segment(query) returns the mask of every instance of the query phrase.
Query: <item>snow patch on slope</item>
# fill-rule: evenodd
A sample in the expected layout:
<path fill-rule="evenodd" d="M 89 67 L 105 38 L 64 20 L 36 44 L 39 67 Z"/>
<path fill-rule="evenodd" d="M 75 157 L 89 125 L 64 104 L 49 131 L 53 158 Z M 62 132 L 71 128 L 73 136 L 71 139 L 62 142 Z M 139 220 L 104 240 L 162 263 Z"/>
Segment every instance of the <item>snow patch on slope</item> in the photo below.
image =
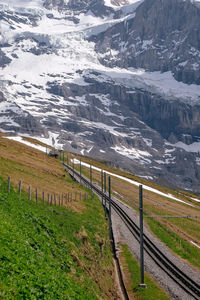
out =
<path fill-rule="evenodd" d="M 125 85 L 131 88 L 141 88 L 150 92 L 159 94 L 163 96 L 168 99 L 173 100 L 181 99 L 186 102 L 193 104 L 200 102 L 200 86 L 193 84 L 187 84 L 180 82 L 176 81 L 170 71 L 163 73 L 157 71 L 155 72 L 148 72 L 143 69 L 138 69 L 130 68 L 129 70 L 123 69 L 114 68 L 110 71 L 107 67 L 107 70 L 101 72 L 104 74 L 112 78 L 117 82 Z"/>
<path fill-rule="evenodd" d="M 151 156 L 151 154 L 146 151 L 144 151 L 134 148 L 128 148 L 122 145 L 121 146 L 117 146 L 110 148 L 112 149 L 116 151 L 116 152 L 133 160 L 140 160 L 140 163 L 143 164 L 151 163 L 151 160 L 146 158 Z"/>
<path fill-rule="evenodd" d="M 164 193 L 154 188 L 150 187 L 146 185 L 143 185 L 143 188 L 151 192 L 158 194 L 162 196 L 176 201 L 193 207 L 195 205 L 193 205 L 175 197 L 173 195 Z M 135 181 L 117 174 L 109 172 L 106 170 L 102 170 L 104 171 L 102 172 L 106 172 L 107 174 L 123 180 L 132 184 L 139 186 L 141 183 Z M 84 162 L 81 162 L 82 165 L 88 168 L 90 168 L 91 165 Z M 98 168 L 94 166 L 92 166 L 93 169 L 101 173 L 102 169 Z M 74 160 L 74 164 L 80 164 L 80 161 L 76 159 L 72 159 L 73 162 Z"/>
<path fill-rule="evenodd" d="M 47 148 L 40 145 L 37 145 L 25 140 L 20 136 L 14 136 L 8 137 L 10 136 L 6 136 L 3 138 L 7 138 L 7 139 L 19 142 L 31 147 L 41 151 L 44 152 L 46 152 L 47 149 L 45 149 Z"/>
<path fill-rule="evenodd" d="M 195 142 L 191 144 L 188 145 L 184 143 L 179 141 L 179 142 L 176 143 L 172 145 L 172 146 L 183 149 L 188 152 L 198 153 L 199 152 L 200 154 L 200 142 Z"/>
<path fill-rule="evenodd" d="M 136 5 L 142 4 L 140 3 L 144 1 L 142 0 L 104 0 L 104 4 L 109 7 L 112 7 L 113 9 L 117 9 L 117 8 L 125 6 L 129 6 L 131 4 L 138 4 Z"/>

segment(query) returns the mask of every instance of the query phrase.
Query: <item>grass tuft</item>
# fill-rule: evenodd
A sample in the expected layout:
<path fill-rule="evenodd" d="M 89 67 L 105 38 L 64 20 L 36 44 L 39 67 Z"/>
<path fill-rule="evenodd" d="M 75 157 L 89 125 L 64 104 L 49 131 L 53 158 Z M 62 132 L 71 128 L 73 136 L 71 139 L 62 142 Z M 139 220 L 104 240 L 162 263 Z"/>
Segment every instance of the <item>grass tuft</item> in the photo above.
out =
<path fill-rule="evenodd" d="M 125 284 L 129 295 L 130 299 L 143 300 L 169 300 L 170 298 L 165 292 L 156 282 L 152 277 L 145 272 L 144 281 L 147 286 L 147 288 L 143 288 L 139 287 L 140 281 L 140 269 L 137 261 L 130 252 L 127 245 L 122 245 L 122 251 L 120 255 L 122 263 L 123 268 L 126 272 Z"/>

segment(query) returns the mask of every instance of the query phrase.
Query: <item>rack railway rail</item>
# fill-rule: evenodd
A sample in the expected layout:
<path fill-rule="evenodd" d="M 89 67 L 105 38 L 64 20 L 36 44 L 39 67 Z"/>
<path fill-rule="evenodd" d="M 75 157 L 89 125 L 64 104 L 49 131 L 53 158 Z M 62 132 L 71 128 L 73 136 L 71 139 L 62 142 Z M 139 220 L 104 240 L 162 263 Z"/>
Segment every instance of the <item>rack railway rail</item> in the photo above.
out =
<path fill-rule="evenodd" d="M 181 270 L 164 254 L 162 252 L 145 234 L 143 235 L 144 241 L 144 249 L 156 264 L 180 287 L 189 295 L 195 299 L 200 300 L 200 285 L 197 283 Z M 111 203 L 112 207 L 115 211 L 120 217 L 137 241 L 140 243 L 140 229 L 138 225 L 134 223 L 132 219 L 128 215 L 116 202 L 116 201 L 111 198 Z M 109 202 L 109 196 L 105 193 L 101 191 L 100 187 L 90 182 L 86 177 L 82 175 L 67 164 L 63 163 L 64 167 L 66 167 L 71 176 L 77 181 L 81 180 L 84 185 L 92 189 L 96 194 L 105 199 Z"/>

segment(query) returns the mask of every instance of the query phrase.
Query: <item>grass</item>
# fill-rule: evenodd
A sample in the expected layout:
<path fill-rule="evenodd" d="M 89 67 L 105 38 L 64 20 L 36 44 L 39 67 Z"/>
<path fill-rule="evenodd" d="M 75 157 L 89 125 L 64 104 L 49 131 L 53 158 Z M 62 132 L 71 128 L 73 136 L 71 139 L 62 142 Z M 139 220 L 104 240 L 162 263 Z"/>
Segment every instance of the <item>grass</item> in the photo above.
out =
<path fill-rule="evenodd" d="M 123 270 L 127 271 L 126 272 L 125 285 L 130 299 L 141 300 L 169 300 L 170 298 L 165 292 L 155 281 L 152 277 L 145 272 L 144 277 L 144 281 L 147 286 L 147 288 L 143 288 L 139 287 L 140 281 L 140 269 L 137 261 L 130 252 L 127 245 L 122 245 L 121 248 L 122 250 L 120 255 L 120 259 L 122 262 Z"/>
<path fill-rule="evenodd" d="M 147 223 L 153 233 L 157 236 L 158 236 L 161 241 L 165 244 L 175 253 L 192 264 L 194 266 L 200 269 L 200 259 L 199 261 L 200 253 L 200 249 L 194 246 L 186 240 L 184 239 L 174 231 L 170 230 L 166 225 L 156 220 L 149 218 L 148 217 Z"/>
<path fill-rule="evenodd" d="M 7 192 L 7 185 L 1 176 L 0 200 L 0 298 L 5 299 L 112 299 L 116 296 L 114 288 L 112 252 L 111 254 L 107 225 L 104 220 L 103 211 L 99 199 L 89 199 L 85 201 L 85 210 L 81 213 L 75 212 L 66 208 L 49 206 L 47 204 L 37 203 L 27 200 L 27 195 L 24 191 L 21 201 L 13 188 L 8 196 Z"/>
<path fill-rule="evenodd" d="M 175 253 L 196 267 L 200 268 L 200 262 L 198 259 L 200 253 L 200 249 L 191 244 L 192 241 L 199 245 L 200 237 L 200 218 L 182 218 L 181 216 L 200 216 L 200 204 L 190 199 L 190 197 L 199 197 L 192 194 L 180 191 L 176 191 L 158 186 L 150 182 L 145 181 L 125 172 L 114 169 L 104 165 L 102 162 L 95 162 L 94 160 L 87 158 L 82 158 L 82 161 L 86 162 L 105 170 L 127 177 L 145 184 L 151 187 L 158 188 L 160 191 L 171 194 L 194 206 L 189 206 L 184 204 L 151 192 L 145 189 L 143 193 L 144 199 L 144 209 L 146 215 L 167 216 L 165 215 L 174 216 L 179 216 L 173 218 L 164 218 L 150 219 L 145 218 L 150 230 L 161 240 Z M 111 176 L 112 184 L 112 194 L 132 207 L 137 211 L 139 202 L 138 198 L 138 187 L 115 177 Z M 93 181 L 98 183 L 101 187 L 101 177 L 100 172 L 93 170 Z M 89 168 L 83 167 L 82 165 L 82 173 L 88 177 L 89 177 Z M 79 170 L 79 165 L 75 165 L 76 169 Z M 159 228 L 163 228 L 162 233 Z M 179 246 L 175 245 L 179 242 Z"/>
<path fill-rule="evenodd" d="M 64 169 L 59 161 L 46 155 L 46 154 L 18 142 L 10 140 L 3 138 L 4 134 L 0 134 L 0 174 L 5 180 L 11 175 L 11 181 L 16 187 L 21 179 L 22 181 L 22 188 L 27 191 L 30 184 L 33 192 L 37 188 L 38 188 L 40 196 L 44 190 L 46 195 L 48 193 L 54 193 L 58 195 L 72 192 L 74 194 L 75 192 L 79 193 L 83 191 L 82 190 L 79 185 L 75 183 Z M 84 202 L 72 202 L 70 208 L 76 211 L 82 211 L 84 208 Z"/>

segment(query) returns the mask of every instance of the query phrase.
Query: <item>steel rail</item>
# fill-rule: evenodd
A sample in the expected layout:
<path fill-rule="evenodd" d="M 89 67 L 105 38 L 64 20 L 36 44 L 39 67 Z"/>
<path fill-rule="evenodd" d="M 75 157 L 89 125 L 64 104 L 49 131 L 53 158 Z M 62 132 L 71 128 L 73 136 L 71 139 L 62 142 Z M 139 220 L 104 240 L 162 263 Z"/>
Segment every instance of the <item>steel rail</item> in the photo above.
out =
<path fill-rule="evenodd" d="M 181 270 L 164 254 L 162 252 L 158 247 L 153 244 L 151 240 L 144 233 L 144 249 L 157 265 L 187 293 L 191 295 L 195 300 L 200 300 L 200 287 L 197 283 Z M 116 212 L 119 215 L 138 242 L 139 244 L 140 240 L 139 237 L 140 233 L 140 229 L 138 225 L 134 223 L 132 219 L 128 215 L 112 198 L 111 203 L 113 208 Z M 90 182 L 86 177 L 82 175 L 80 180 L 83 182 L 100 196 L 106 198 L 108 201 L 109 199 L 108 195 L 101 191 L 99 187 L 95 185 L 90 183 Z M 76 175 L 79 179 L 81 174 L 75 170 L 68 165 L 62 163 L 66 168 L 71 171 L 72 175 Z"/>

